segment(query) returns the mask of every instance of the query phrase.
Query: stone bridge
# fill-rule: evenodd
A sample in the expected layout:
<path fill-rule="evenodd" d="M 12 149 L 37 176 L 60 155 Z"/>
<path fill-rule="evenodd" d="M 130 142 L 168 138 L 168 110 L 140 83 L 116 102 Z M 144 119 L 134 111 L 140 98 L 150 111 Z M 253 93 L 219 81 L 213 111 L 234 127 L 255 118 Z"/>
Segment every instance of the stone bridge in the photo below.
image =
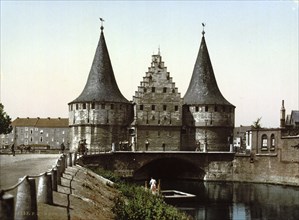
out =
<path fill-rule="evenodd" d="M 147 179 L 151 176 L 158 178 L 192 179 L 205 180 L 227 180 L 232 179 L 234 154 L 230 152 L 207 152 L 175 151 L 151 151 L 141 152 L 117 151 L 116 152 L 104 153 L 82 156 L 78 161 L 79 164 L 89 166 L 98 166 L 118 173 L 125 177 L 129 177 L 136 180 Z"/>

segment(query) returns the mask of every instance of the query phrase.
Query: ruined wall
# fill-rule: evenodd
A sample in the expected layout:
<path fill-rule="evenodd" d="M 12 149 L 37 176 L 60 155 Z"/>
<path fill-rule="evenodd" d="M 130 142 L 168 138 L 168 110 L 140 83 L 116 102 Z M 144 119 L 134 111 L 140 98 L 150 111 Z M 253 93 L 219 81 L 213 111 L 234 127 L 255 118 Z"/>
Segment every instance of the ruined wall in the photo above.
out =
<path fill-rule="evenodd" d="M 266 183 L 282 184 L 291 185 L 295 185 L 299 186 L 299 163 L 285 162 L 283 161 L 279 162 L 278 157 L 272 156 L 260 156 L 262 155 L 254 157 L 253 162 L 249 156 L 237 156 L 234 161 L 233 166 L 233 176 L 232 180 L 235 181 L 257 182 Z"/>

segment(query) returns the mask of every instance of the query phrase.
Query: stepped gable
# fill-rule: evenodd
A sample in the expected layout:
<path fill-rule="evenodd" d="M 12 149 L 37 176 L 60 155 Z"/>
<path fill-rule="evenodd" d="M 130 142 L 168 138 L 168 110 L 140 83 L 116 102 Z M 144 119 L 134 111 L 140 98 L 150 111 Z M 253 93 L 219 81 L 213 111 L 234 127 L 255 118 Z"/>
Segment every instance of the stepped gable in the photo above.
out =
<path fill-rule="evenodd" d="M 84 90 L 82 92 L 79 97 L 74 100 L 70 103 L 95 102 L 109 102 L 126 103 L 130 103 L 121 93 L 118 87 L 114 74 L 107 47 L 106 44 L 103 32 L 103 26 L 101 26 L 101 33 L 97 48 L 95 54 L 94 58 Z"/>
<path fill-rule="evenodd" d="M 187 91 L 184 97 L 184 104 L 191 105 L 209 104 L 232 105 L 224 98 L 219 89 L 217 83 L 213 70 L 206 43 L 204 35 L 205 32 L 203 30 L 203 35 L 196 62 L 194 66 L 192 77 Z"/>

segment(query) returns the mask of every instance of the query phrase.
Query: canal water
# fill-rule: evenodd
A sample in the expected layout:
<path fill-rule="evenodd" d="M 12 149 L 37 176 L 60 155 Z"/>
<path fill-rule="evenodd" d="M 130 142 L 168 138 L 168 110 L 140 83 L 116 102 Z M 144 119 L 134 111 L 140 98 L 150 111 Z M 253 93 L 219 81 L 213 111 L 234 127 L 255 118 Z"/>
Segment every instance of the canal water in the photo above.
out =
<path fill-rule="evenodd" d="M 167 181 L 161 180 L 161 186 L 162 190 L 178 190 L 196 195 L 196 199 L 189 201 L 175 201 L 169 202 L 186 212 L 197 220 L 258 220 L 262 219 L 269 220 L 299 220 L 299 187 L 289 187 L 277 185 L 265 184 L 242 183 L 224 182 L 216 182 L 174 181 Z"/>

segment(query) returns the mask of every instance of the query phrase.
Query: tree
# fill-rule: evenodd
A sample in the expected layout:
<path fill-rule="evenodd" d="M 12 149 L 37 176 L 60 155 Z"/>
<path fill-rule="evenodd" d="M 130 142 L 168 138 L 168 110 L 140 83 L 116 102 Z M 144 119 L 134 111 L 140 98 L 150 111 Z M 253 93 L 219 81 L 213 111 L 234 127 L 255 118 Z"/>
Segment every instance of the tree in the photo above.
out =
<path fill-rule="evenodd" d="M 261 125 L 260 120 L 261 122 L 262 117 L 258 118 L 255 122 L 254 120 L 252 127 L 256 129 L 258 129 L 262 128 Z"/>
<path fill-rule="evenodd" d="M 11 122 L 11 118 L 5 113 L 7 112 L 4 112 L 4 106 L 1 102 L 0 104 L 0 134 L 7 134 L 11 132 L 12 130 Z"/>

